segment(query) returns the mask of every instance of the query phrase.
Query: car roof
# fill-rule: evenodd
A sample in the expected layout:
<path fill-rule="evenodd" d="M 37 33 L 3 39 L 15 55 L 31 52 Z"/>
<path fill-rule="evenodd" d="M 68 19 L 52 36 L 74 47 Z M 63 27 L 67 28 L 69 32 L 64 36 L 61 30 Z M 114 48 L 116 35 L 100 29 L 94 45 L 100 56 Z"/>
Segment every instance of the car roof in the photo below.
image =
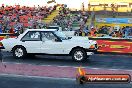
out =
<path fill-rule="evenodd" d="M 27 29 L 27 31 L 56 31 L 58 29 Z"/>

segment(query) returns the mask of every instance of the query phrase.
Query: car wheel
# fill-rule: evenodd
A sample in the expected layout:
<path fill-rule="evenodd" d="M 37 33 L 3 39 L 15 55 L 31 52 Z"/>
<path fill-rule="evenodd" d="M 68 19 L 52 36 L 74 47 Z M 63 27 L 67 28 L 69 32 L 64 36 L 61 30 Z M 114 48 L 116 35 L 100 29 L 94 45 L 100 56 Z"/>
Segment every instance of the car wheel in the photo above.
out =
<path fill-rule="evenodd" d="M 13 49 L 13 56 L 18 59 L 21 58 L 25 57 L 27 53 L 25 48 L 20 46 L 16 47 Z"/>
<path fill-rule="evenodd" d="M 79 48 L 75 49 L 72 51 L 72 59 L 75 61 L 79 61 L 77 62 L 82 61 L 83 61 L 87 59 L 87 55 L 85 51 L 83 49 Z"/>

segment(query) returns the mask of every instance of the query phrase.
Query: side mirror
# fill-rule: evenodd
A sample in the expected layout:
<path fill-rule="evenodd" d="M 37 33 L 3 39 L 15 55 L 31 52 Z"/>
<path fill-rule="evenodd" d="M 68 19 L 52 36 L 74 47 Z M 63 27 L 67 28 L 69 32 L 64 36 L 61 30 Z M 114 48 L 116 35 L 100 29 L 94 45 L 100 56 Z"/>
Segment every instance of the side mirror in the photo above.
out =
<path fill-rule="evenodd" d="M 58 39 L 54 39 L 55 42 L 62 42 L 62 41 Z"/>
<path fill-rule="evenodd" d="M 68 39 L 71 39 L 73 37 L 68 37 Z"/>
<path fill-rule="evenodd" d="M 56 42 L 60 41 L 58 39 L 54 39 L 55 43 Z"/>

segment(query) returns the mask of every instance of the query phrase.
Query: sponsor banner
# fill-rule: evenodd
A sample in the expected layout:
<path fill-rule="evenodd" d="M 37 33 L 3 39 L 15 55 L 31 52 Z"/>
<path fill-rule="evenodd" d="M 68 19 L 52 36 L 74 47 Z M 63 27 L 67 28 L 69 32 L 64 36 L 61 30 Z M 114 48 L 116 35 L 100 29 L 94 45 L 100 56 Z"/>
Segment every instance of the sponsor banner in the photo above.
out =
<path fill-rule="evenodd" d="M 0 41 L 6 38 L 14 38 L 18 36 L 17 34 L 4 33 L 1 33 L 0 36 Z"/>
<path fill-rule="evenodd" d="M 86 74 L 84 75 L 85 79 L 84 81 L 87 83 L 130 83 L 131 79 L 130 75 L 126 74 Z"/>
<path fill-rule="evenodd" d="M 131 24 L 132 22 L 132 18 L 96 18 L 96 22 L 100 22 L 111 23 L 122 23 Z"/>
<path fill-rule="evenodd" d="M 4 39 L 6 37 L 4 36 L 0 36 L 0 41 Z"/>
<path fill-rule="evenodd" d="M 128 23 L 132 24 L 132 18 L 130 19 L 128 19 Z"/>
<path fill-rule="evenodd" d="M 128 23 L 128 18 L 106 18 L 106 22 L 109 23 Z"/>
<path fill-rule="evenodd" d="M 98 52 L 105 53 L 105 52 L 110 53 L 121 53 L 128 54 L 132 54 L 132 40 L 122 39 L 107 39 L 103 38 L 105 39 L 100 38 L 102 39 L 98 38 L 89 38 L 92 40 L 96 40 L 98 44 L 99 47 Z"/>
<path fill-rule="evenodd" d="M 130 83 L 131 79 L 131 76 L 128 74 L 87 74 L 84 68 L 80 67 L 78 67 L 78 73 L 76 75 L 76 82 L 80 84 L 89 83 Z"/>
<path fill-rule="evenodd" d="M 0 41 L 7 38 L 15 38 L 17 36 L 7 36 L 9 37 L 5 36 L 0 36 Z"/>
<path fill-rule="evenodd" d="M 106 18 L 96 18 L 96 22 L 106 22 Z"/>

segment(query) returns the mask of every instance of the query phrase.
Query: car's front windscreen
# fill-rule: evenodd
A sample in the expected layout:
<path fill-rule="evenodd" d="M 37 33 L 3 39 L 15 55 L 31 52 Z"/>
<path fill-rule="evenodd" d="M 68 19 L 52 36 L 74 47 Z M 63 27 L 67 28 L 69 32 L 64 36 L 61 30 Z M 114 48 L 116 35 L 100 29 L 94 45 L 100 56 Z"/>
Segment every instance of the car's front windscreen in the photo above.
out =
<path fill-rule="evenodd" d="M 64 33 L 57 31 L 55 31 L 54 34 L 55 34 L 62 40 L 67 40 L 68 38 Z"/>

